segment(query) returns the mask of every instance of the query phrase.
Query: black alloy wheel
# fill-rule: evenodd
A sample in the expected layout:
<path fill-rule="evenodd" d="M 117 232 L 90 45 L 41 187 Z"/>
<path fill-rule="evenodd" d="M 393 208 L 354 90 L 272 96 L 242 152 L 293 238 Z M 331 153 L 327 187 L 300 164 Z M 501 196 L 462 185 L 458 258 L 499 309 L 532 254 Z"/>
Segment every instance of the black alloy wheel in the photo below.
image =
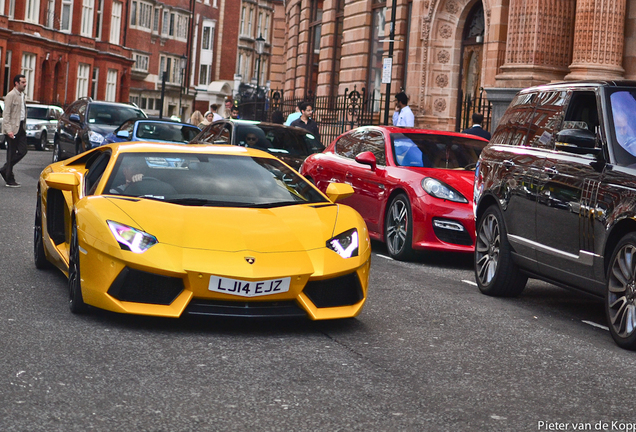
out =
<path fill-rule="evenodd" d="M 508 241 L 502 213 L 497 206 L 492 205 L 482 214 L 477 223 L 477 234 L 474 258 L 475 275 L 478 286 L 482 293 L 493 296 L 511 297 L 519 295 L 525 287 L 528 277 L 522 273 L 512 259 L 511 248 Z"/>
<path fill-rule="evenodd" d="M 35 145 L 35 149 L 39 151 L 43 151 L 45 148 L 47 144 L 47 135 L 46 131 L 42 131 L 41 134 L 40 139 Z"/>
<path fill-rule="evenodd" d="M 72 313 L 79 314 L 86 312 L 87 307 L 83 300 L 81 289 L 80 264 L 80 257 L 77 227 L 74 217 L 73 219 L 69 261 L 68 281 L 69 297 L 69 307 Z"/>
<path fill-rule="evenodd" d="M 611 259 L 608 271 L 605 301 L 605 307 L 610 331 L 613 338 L 620 347 L 636 351 L 636 233 L 629 233 L 623 237 L 615 249 Z"/>
<path fill-rule="evenodd" d="M 385 219 L 385 240 L 388 252 L 391 257 L 398 260 L 407 260 L 411 258 L 413 254 L 412 243 L 412 237 L 413 233 L 411 207 L 408 198 L 405 194 L 399 194 L 390 203 Z"/>
<path fill-rule="evenodd" d="M 43 241 L 43 237 L 41 203 L 41 198 L 38 192 L 37 199 L 34 226 L 34 262 L 37 269 L 45 269 L 51 267 L 46 257 L 44 249 Z"/>

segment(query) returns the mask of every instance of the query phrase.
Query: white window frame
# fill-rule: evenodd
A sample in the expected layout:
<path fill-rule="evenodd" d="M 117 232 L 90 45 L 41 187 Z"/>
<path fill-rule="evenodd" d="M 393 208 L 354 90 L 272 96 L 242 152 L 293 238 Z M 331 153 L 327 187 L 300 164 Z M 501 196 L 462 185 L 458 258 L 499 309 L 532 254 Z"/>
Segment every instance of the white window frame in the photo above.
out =
<path fill-rule="evenodd" d="M 245 35 L 245 22 L 246 12 L 246 8 L 244 5 L 241 12 L 240 29 L 240 35 Z"/>
<path fill-rule="evenodd" d="M 132 68 L 133 70 L 143 72 L 148 72 L 149 62 L 149 56 L 145 54 L 137 53 L 134 54 L 135 62 Z"/>
<path fill-rule="evenodd" d="M 112 5 L 111 22 L 109 42 L 112 44 L 120 45 L 121 28 L 121 24 L 122 18 L 121 18 L 123 7 L 123 3 L 118 1 L 113 1 Z"/>
<path fill-rule="evenodd" d="M 148 32 L 151 32 L 153 27 L 154 12 L 153 4 L 139 0 L 134 0 L 131 2 L 130 21 L 130 28 Z"/>
<path fill-rule="evenodd" d="M 170 12 L 171 11 L 163 9 L 162 20 L 162 24 L 161 31 L 162 35 L 167 36 L 169 32 L 169 26 Z"/>
<path fill-rule="evenodd" d="M 82 5 L 82 11 L 81 24 L 80 35 L 86 37 L 93 37 L 93 32 L 94 6 L 95 0 L 83 0 Z"/>
<path fill-rule="evenodd" d="M 250 38 L 251 37 L 253 36 L 252 31 L 252 22 L 253 18 L 254 10 L 253 8 L 250 8 L 249 15 L 249 19 L 247 23 L 248 25 L 247 34 Z"/>
<path fill-rule="evenodd" d="M 199 77 L 199 86 L 207 86 L 209 83 L 209 65 L 205 64 L 201 64 L 200 66 Z M 204 70 L 205 68 L 205 72 L 204 74 Z"/>
<path fill-rule="evenodd" d="M 152 33 L 154 34 L 158 34 L 159 32 L 160 26 L 161 12 L 161 8 L 159 7 L 155 7 L 153 13 L 153 22 Z"/>
<path fill-rule="evenodd" d="M 25 21 L 28 22 L 39 24 L 40 6 L 40 0 L 26 0 L 25 11 Z"/>
<path fill-rule="evenodd" d="M 106 91 L 105 100 L 111 102 L 116 102 L 117 82 L 118 71 L 115 69 L 108 69 L 107 75 L 106 86 Z"/>
<path fill-rule="evenodd" d="M 55 5 L 56 1 L 54 0 L 47 0 L 47 6 L 46 21 L 45 26 L 48 28 L 54 28 L 55 18 Z M 0 7 L 2 11 L 3 9 L 4 11 L 4 0 L 2 0 L 1 2 L 0 0 L 1 5 Z"/>
<path fill-rule="evenodd" d="M 98 98 L 99 78 L 99 68 L 97 67 L 93 67 L 92 77 L 91 88 L 91 96 L 94 100 Z"/>
<path fill-rule="evenodd" d="M 262 35 L 263 25 L 263 13 L 259 11 L 259 15 L 257 25 L 257 31 L 255 36 L 258 37 L 260 36 L 258 35 Z"/>
<path fill-rule="evenodd" d="M 266 14 L 265 17 L 265 23 L 263 35 L 263 37 L 269 44 L 269 34 L 270 18 L 270 14 Z"/>
<path fill-rule="evenodd" d="M 73 0 L 62 0 L 61 16 L 60 21 L 60 31 L 70 33 L 71 31 L 73 19 Z M 68 18 L 67 27 L 64 27 L 64 22 L 65 8 L 68 12 Z"/>
<path fill-rule="evenodd" d="M 188 29 L 188 17 L 182 14 L 176 13 L 175 16 L 175 26 L 174 33 L 175 39 L 182 41 L 187 41 Z"/>
<path fill-rule="evenodd" d="M 77 71 L 76 94 L 76 99 L 88 96 L 88 85 L 90 77 L 90 71 L 91 67 L 90 64 L 79 63 Z"/>
<path fill-rule="evenodd" d="M 97 20 L 95 32 L 95 36 L 96 40 L 100 41 L 102 40 L 103 24 L 103 15 L 104 1 L 106 0 L 97 0 L 98 3 L 97 8 Z"/>
<path fill-rule="evenodd" d="M 35 71 L 37 60 L 37 55 L 33 53 L 24 52 L 22 56 L 21 74 L 25 76 L 28 84 L 26 88 L 26 100 L 33 100 L 33 91 L 35 80 Z"/>

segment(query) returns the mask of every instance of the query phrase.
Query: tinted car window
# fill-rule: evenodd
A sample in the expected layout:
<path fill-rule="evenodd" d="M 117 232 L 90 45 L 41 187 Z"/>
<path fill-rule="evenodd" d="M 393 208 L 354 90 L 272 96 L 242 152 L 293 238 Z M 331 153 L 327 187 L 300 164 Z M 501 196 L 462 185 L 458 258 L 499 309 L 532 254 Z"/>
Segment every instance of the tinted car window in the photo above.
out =
<path fill-rule="evenodd" d="M 88 123 L 100 125 L 119 125 L 126 120 L 134 118 L 146 118 L 146 115 L 139 109 L 131 106 L 119 105 L 110 105 L 91 103 L 88 114 Z"/>
<path fill-rule="evenodd" d="M 167 201 L 177 204 L 199 206 L 262 207 L 272 207 L 295 204 L 328 202 L 325 198 L 295 172 L 276 159 L 241 156 L 210 154 L 172 153 L 132 153 L 121 155 L 112 172 L 105 189 L 112 194 L 143 197 Z M 143 174 L 142 180 L 136 182 L 126 180 L 135 174 Z"/>
<path fill-rule="evenodd" d="M 48 111 L 49 111 L 47 107 L 39 107 L 27 106 L 27 118 L 31 119 L 44 120 L 48 120 Z"/>
<path fill-rule="evenodd" d="M 491 143 L 496 144 L 525 145 L 525 140 L 529 127 L 530 121 L 533 115 L 533 109 L 536 99 L 536 93 L 528 93 L 526 94 L 518 94 L 513 100 L 503 117 L 502 117 L 498 126 L 490 141 Z"/>
<path fill-rule="evenodd" d="M 216 123 L 209 125 L 202 130 L 195 138 L 194 142 L 202 142 L 213 143 L 215 138 L 219 135 L 219 133 L 223 127 L 224 123 L 222 122 L 220 123 Z"/>
<path fill-rule="evenodd" d="M 335 146 L 335 152 L 340 155 L 348 158 L 353 159 L 360 153 L 361 143 L 357 137 L 356 132 L 352 132 L 354 133 L 347 134 L 338 139 Z"/>
<path fill-rule="evenodd" d="M 152 122 L 138 122 L 137 131 L 137 138 L 151 140 L 188 143 L 190 141 L 198 134 L 200 130 L 194 127 L 175 123 L 175 124 Z"/>
<path fill-rule="evenodd" d="M 384 136 L 379 130 L 362 130 L 362 134 L 358 136 L 360 141 L 359 152 L 371 151 L 375 155 L 377 165 L 386 165 L 385 148 L 385 141 Z"/>
<path fill-rule="evenodd" d="M 391 139 L 396 165 L 402 166 L 450 169 L 474 169 L 482 149 L 489 143 L 479 140 L 472 140 L 468 138 L 441 135 L 406 133 L 392 133 Z"/>
<path fill-rule="evenodd" d="M 634 124 L 633 117 L 636 112 L 636 90 L 615 91 L 610 95 L 611 115 L 610 114 L 612 134 L 615 138 L 616 145 L 614 151 L 618 165 L 628 166 L 636 164 L 636 125 Z"/>
<path fill-rule="evenodd" d="M 252 147 L 267 151 L 276 154 L 294 156 L 306 156 L 310 154 L 324 150 L 321 144 L 312 136 L 305 131 L 292 128 L 287 128 L 262 124 L 256 125 L 240 125 L 236 127 L 236 132 L 235 143 L 242 146 Z"/>
<path fill-rule="evenodd" d="M 537 97 L 537 106 L 532 117 L 532 121 L 528 122 L 529 128 L 529 132 L 527 141 L 527 145 L 534 147 L 549 148 L 554 148 L 554 142 L 555 128 L 560 127 L 563 117 L 563 106 L 565 102 L 567 94 L 565 91 L 540 92 Z"/>

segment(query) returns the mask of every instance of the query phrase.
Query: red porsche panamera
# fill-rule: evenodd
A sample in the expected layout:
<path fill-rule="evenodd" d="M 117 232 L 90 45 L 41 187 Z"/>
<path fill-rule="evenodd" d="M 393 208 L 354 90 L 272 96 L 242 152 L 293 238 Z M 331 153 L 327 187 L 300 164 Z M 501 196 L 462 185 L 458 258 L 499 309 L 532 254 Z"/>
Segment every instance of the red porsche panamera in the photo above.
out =
<path fill-rule="evenodd" d="M 472 206 L 474 171 L 481 151 L 489 141 L 471 135 L 438 131 L 392 127 L 365 126 L 347 132 L 333 141 L 324 152 L 309 156 L 301 168 L 301 174 L 313 181 L 322 192 L 333 182 L 349 183 L 354 189 L 354 195 L 342 201 L 357 210 L 366 221 L 371 238 L 386 242 L 390 257 L 402 260 L 408 259 L 414 250 L 474 252 L 475 226 Z"/>

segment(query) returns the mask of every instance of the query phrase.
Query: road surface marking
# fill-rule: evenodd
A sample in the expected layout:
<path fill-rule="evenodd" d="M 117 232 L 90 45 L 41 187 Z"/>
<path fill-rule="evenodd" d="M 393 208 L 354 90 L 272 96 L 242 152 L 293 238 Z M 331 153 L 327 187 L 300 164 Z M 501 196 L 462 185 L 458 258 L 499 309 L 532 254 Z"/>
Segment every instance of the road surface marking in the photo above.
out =
<path fill-rule="evenodd" d="M 470 285 L 477 286 L 477 283 L 469 280 L 463 280 L 461 281 Z"/>
<path fill-rule="evenodd" d="M 609 331 L 609 328 L 606 326 L 601 325 L 590 321 L 584 320 L 582 320 L 582 322 L 592 326 L 595 327 L 608 331 Z"/>

